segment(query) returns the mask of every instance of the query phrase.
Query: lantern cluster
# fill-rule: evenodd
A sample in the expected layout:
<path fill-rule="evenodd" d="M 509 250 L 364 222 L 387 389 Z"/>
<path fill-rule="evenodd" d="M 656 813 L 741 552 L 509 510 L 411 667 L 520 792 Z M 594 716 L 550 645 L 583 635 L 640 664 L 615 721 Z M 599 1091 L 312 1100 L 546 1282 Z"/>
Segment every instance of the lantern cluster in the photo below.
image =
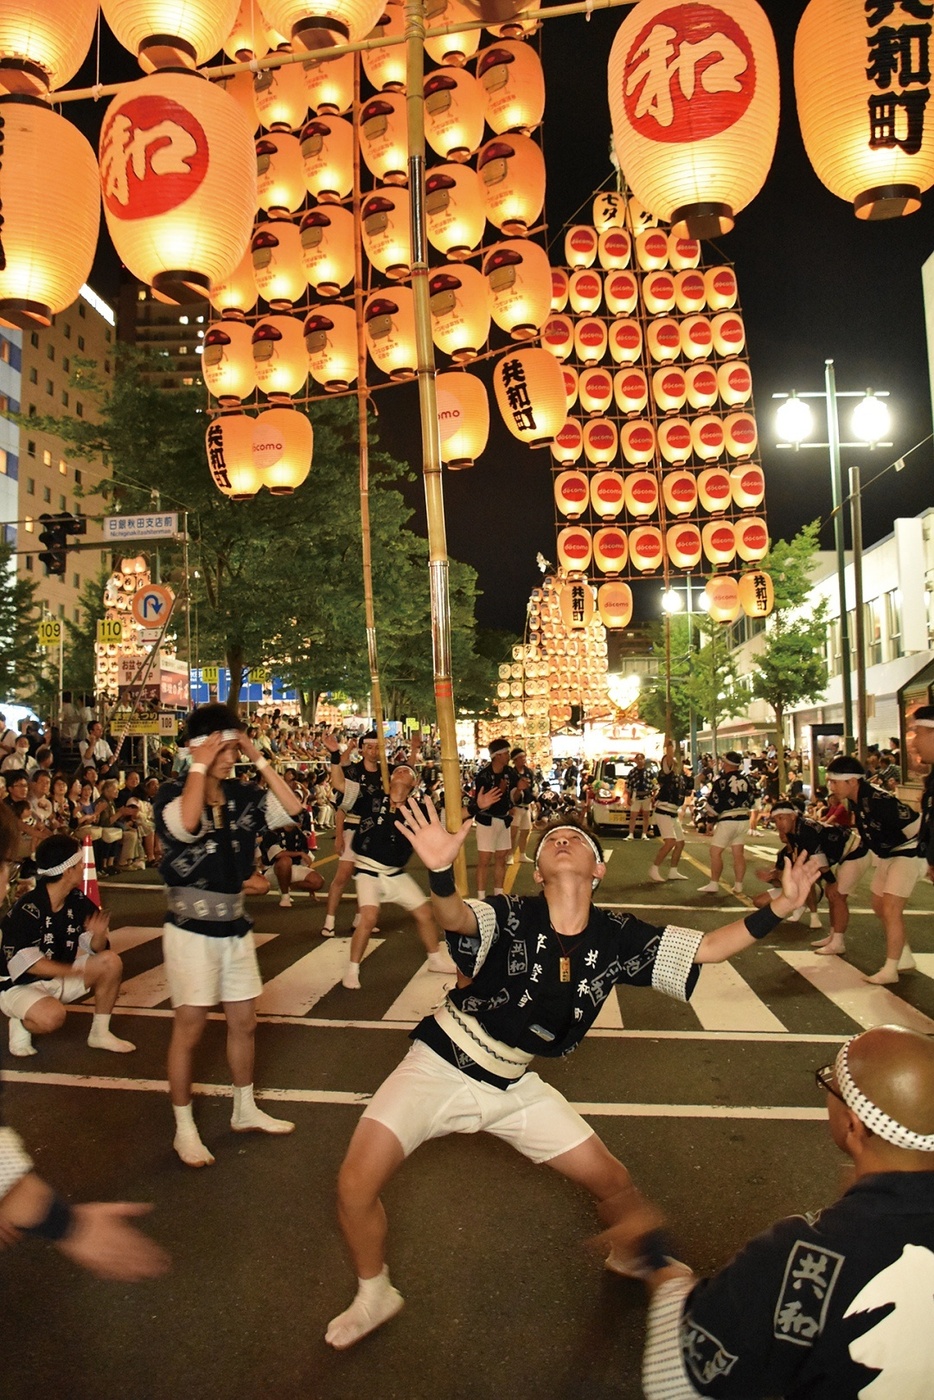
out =
<path fill-rule="evenodd" d="M 121 660 L 127 661 L 134 670 L 143 665 L 150 654 L 152 648 L 141 640 L 142 627 L 135 621 L 132 612 L 133 599 L 138 591 L 151 585 L 151 576 L 147 558 L 141 555 L 121 559 L 108 578 L 103 591 L 103 615 L 105 619 L 120 621 L 122 628 L 122 640 L 120 644 L 96 642 L 94 646 L 95 656 L 95 693 L 110 705 L 116 705 L 121 684 L 131 684 L 131 679 L 121 680 L 120 671 Z M 168 656 L 175 652 L 170 634 L 160 646 L 162 654 Z"/>

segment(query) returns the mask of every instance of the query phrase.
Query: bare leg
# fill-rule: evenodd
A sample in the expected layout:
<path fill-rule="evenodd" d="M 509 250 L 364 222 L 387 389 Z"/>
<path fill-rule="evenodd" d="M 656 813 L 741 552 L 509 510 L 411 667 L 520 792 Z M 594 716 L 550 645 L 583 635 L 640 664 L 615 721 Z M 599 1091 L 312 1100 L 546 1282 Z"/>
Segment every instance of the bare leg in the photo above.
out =
<path fill-rule="evenodd" d="M 202 1142 L 194 1121 L 191 1101 L 192 1067 L 194 1051 L 201 1038 L 206 1023 L 208 1007 L 180 1006 L 175 1008 L 172 1033 L 168 1055 L 168 1076 L 170 1095 L 176 1122 L 176 1132 L 173 1144 L 175 1150 L 186 1165 L 199 1168 L 212 1164 L 215 1159 Z"/>
<path fill-rule="evenodd" d="M 680 859 L 684 849 L 684 840 L 674 842 L 673 850 L 672 850 L 670 866 L 670 874 L 674 876 L 678 869 Z M 678 875 L 674 878 L 687 878 Z"/>
<path fill-rule="evenodd" d="M 649 874 L 651 879 L 659 881 L 664 878 L 660 872 L 660 868 L 665 858 L 674 848 L 676 844 L 673 839 L 665 839 L 662 843 L 652 863 Z"/>
<path fill-rule="evenodd" d="M 494 889 L 502 891 L 504 885 L 508 853 L 503 850 L 494 852 Z"/>
<path fill-rule="evenodd" d="M 233 1086 L 233 1109 L 230 1126 L 237 1132 L 258 1131 L 279 1135 L 290 1134 L 294 1129 L 294 1123 L 274 1118 L 256 1106 L 253 1094 L 253 1080 L 256 1018 L 255 999 L 223 1003 L 227 1024 L 227 1058 L 231 1071 Z"/>
<path fill-rule="evenodd" d="M 281 896 L 288 896 L 291 888 L 292 872 L 292 860 L 288 854 L 280 854 L 274 861 L 274 872 Z"/>
<path fill-rule="evenodd" d="M 710 874 L 710 878 L 712 885 L 718 883 L 721 877 L 723 868 L 723 848 L 711 845 L 709 849 L 709 854 L 711 869 Z"/>
<path fill-rule="evenodd" d="M 113 1034 L 110 1029 L 110 1017 L 121 984 L 123 968 L 121 959 L 116 953 L 106 950 L 89 957 L 83 968 L 84 984 L 95 993 L 95 1011 L 88 1039 L 89 1047 L 121 1053 L 128 1053 L 136 1049 L 134 1044 Z"/>
<path fill-rule="evenodd" d="M 603 1208 L 599 1212 L 605 1225 L 616 1224 L 625 1211 L 627 1196 L 632 1187 L 631 1177 L 623 1164 L 611 1154 L 600 1138 L 594 1134 L 577 1147 L 550 1160 L 545 1164 L 571 1180 L 586 1188 Z M 635 1261 L 617 1254 L 614 1249 L 607 1258 L 606 1267 L 615 1272 L 630 1274 Z"/>
<path fill-rule="evenodd" d="M 477 887 L 478 897 L 482 897 L 486 892 L 486 883 L 491 853 L 486 851 L 478 850 L 477 877 Z"/>
<path fill-rule="evenodd" d="M 376 926 L 379 910 L 379 905 L 365 905 L 360 910 L 351 941 L 348 969 L 342 980 L 342 985 L 350 989 L 360 989 L 359 968 L 372 932 Z"/>
<path fill-rule="evenodd" d="M 333 932 L 336 914 L 339 908 L 342 894 L 353 874 L 355 868 L 353 860 L 340 859 L 328 893 L 324 930 Z"/>

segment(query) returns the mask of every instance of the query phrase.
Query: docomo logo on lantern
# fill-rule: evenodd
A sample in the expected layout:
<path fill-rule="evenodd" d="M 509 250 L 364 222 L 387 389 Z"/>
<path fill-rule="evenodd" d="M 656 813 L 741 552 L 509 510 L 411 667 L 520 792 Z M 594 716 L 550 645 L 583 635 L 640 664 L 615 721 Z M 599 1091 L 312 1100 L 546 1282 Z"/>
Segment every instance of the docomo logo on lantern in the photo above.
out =
<path fill-rule="evenodd" d="M 695 526 L 678 527 L 669 535 L 672 548 L 677 551 L 679 555 L 686 557 L 700 556 L 702 545 L 700 533 Z"/>
<path fill-rule="evenodd" d="M 559 315 L 550 318 L 545 325 L 543 336 L 547 345 L 559 348 L 569 347 L 573 340 L 573 330 L 570 318 Z"/>
<path fill-rule="evenodd" d="M 756 65 L 750 41 L 738 23 L 721 9 L 706 3 L 683 3 L 657 13 L 639 33 L 628 54 L 623 71 L 623 100 L 628 120 L 635 131 L 646 139 L 667 143 L 700 143 L 733 127 L 747 112 L 756 92 Z"/>
<path fill-rule="evenodd" d="M 582 475 L 569 473 L 563 475 L 559 485 L 560 495 L 565 502 L 576 506 L 584 503 L 588 497 L 588 480 Z"/>
<path fill-rule="evenodd" d="M 107 117 L 102 134 L 100 161 L 104 202 L 109 212 L 118 219 L 133 220 L 163 214 L 182 205 L 197 191 L 207 174 L 210 154 L 208 140 L 202 125 L 190 111 L 172 99 L 156 94 L 146 94 L 129 100 Z"/>
<path fill-rule="evenodd" d="M 597 246 L 597 239 L 596 230 L 585 225 L 578 225 L 571 232 L 568 242 L 569 248 L 578 253 L 589 254 L 595 253 Z"/>
<path fill-rule="evenodd" d="M 768 549 L 768 533 L 762 521 L 755 520 L 742 525 L 739 530 L 739 537 L 737 541 L 745 555 L 751 558 L 761 557 Z"/>
<path fill-rule="evenodd" d="M 609 528 L 598 531 L 594 541 L 594 545 L 600 567 L 606 571 L 608 567 L 624 564 L 628 550 L 626 536 L 618 530 Z"/>
<path fill-rule="evenodd" d="M 441 389 L 437 391 L 437 413 L 440 437 L 443 443 L 460 430 L 464 419 L 464 412 L 462 404 L 449 390 Z"/>
<path fill-rule="evenodd" d="M 286 449 L 281 433 L 269 425 L 257 420 L 252 433 L 252 452 L 254 463 L 260 470 L 267 469 L 278 463 Z"/>
<path fill-rule="evenodd" d="M 615 451 L 617 444 L 617 434 L 613 425 L 605 420 L 599 420 L 587 425 L 585 431 L 586 443 L 591 449 L 603 452 Z"/>
<path fill-rule="evenodd" d="M 621 503 L 624 493 L 624 485 L 622 477 L 614 473 L 600 473 L 594 479 L 592 485 L 594 495 L 599 502 L 608 506 L 617 506 Z"/>
<path fill-rule="evenodd" d="M 604 344 L 606 336 L 605 327 L 603 322 L 591 318 L 580 324 L 578 331 L 578 337 L 581 344 L 588 347 Z"/>

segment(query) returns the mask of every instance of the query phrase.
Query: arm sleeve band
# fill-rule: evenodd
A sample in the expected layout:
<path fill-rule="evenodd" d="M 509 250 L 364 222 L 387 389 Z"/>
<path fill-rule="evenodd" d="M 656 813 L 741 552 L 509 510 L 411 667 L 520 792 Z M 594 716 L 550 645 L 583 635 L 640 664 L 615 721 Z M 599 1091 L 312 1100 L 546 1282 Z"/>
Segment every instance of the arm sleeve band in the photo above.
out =
<path fill-rule="evenodd" d="M 746 929 L 754 939 L 760 939 L 766 936 L 784 920 L 774 912 L 771 907 L 765 907 L 754 911 L 747 916 L 744 921 Z"/>
<path fill-rule="evenodd" d="M 440 870 L 428 870 L 428 882 L 431 893 L 441 898 L 449 897 L 457 893 L 452 865 Z"/>

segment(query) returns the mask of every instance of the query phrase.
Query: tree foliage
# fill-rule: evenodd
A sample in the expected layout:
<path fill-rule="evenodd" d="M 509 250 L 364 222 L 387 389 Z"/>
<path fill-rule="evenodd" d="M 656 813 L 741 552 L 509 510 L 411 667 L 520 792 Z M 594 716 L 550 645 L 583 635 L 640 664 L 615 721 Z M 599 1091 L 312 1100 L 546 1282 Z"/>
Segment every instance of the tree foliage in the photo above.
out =
<path fill-rule="evenodd" d="M 15 557 L 12 544 L 0 538 L 0 697 L 11 702 L 19 695 L 31 703 L 50 699 L 53 690 L 57 690 L 57 678 L 54 686 L 49 682 L 46 650 L 38 645 L 37 625 L 41 618 L 41 608 L 36 596 L 38 585 L 36 580 L 17 578 Z"/>
<path fill-rule="evenodd" d="M 698 726 L 706 720 L 712 728 L 714 752 L 717 747 L 716 735 L 720 723 L 741 713 L 744 703 L 733 656 L 722 625 L 714 623 L 704 614 L 694 614 L 690 620 L 683 613 L 670 617 L 671 691 L 672 738 L 681 743 L 690 734 L 690 714 L 693 706 Z M 647 679 L 640 694 L 639 711 L 641 719 L 662 731 L 666 730 L 666 651 L 663 622 L 652 627 L 652 648 L 660 663 L 658 675 Z"/>

